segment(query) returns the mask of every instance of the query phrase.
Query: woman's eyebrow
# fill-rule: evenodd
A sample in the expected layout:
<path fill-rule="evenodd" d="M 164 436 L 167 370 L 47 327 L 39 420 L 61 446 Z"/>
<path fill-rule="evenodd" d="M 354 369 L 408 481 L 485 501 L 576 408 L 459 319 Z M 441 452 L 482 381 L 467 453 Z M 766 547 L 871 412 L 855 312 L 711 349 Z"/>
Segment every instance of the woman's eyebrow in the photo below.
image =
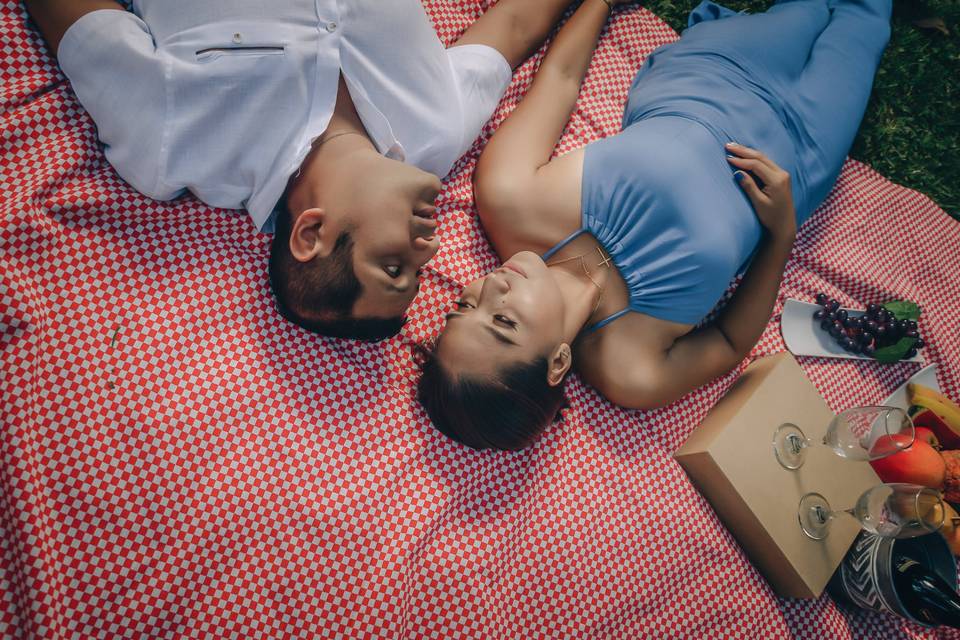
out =
<path fill-rule="evenodd" d="M 506 344 L 514 346 L 518 346 L 518 343 L 514 341 L 507 336 L 496 329 L 488 325 L 485 325 L 485 328 L 499 341 Z"/>

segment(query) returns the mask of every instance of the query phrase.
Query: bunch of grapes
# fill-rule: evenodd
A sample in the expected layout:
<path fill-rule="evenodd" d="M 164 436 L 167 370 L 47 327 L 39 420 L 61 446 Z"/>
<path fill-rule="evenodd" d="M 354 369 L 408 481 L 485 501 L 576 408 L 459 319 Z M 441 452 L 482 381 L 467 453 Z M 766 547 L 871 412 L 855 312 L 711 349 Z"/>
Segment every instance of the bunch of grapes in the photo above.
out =
<path fill-rule="evenodd" d="M 916 342 L 904 356 L 905 360 L 914 357 L 925 344 L 919 334 L 917 322 L 910 320 L 897 320 L 890 311 L 876 304 L 869 304 L 862 316 L 850 316 L 846 310 L 840 309 L 840 304 L 837 300 L 828 298 L 824 293 L 818 293 L 815 299 L 820 308 L 813 315 L 814 319 L 820 322 L 821 329 L 828 332 L 843 349 L 851 353 L 873 357 L 877 349 L 894 344 L 904 337 L 916 337 Z"/>

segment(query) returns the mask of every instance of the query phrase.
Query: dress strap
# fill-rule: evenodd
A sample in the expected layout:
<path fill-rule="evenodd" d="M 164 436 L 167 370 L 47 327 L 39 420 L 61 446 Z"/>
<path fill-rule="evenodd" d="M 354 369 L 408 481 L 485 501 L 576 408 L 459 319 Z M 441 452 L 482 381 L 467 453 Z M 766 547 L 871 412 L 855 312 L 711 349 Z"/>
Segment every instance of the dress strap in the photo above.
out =
<path fill-rule="evenodd" d="M 545 261 L 549 260 L 553 256 L 585 231 L 586 229 L 580 228 L 568 236 L 544 254 L 542 255 L 542 259 Z"/>
<path fill-rule="evenodd" d="M 592 325 L 591 325 L 584 330 L 585 333 L 591 333 L 600 329 L 606 326 L 614 321 L 630 312 L 632 310 L 628 307 L 616 312 Z"/>

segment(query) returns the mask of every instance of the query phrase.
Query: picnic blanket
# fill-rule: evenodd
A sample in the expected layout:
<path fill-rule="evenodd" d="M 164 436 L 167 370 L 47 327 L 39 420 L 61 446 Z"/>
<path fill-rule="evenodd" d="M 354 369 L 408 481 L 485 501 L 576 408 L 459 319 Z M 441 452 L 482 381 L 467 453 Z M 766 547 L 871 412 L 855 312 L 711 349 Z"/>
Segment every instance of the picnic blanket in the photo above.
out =
<path fill-rule="evenodd" d="M 473 208 L 470 179 L 482 142 L 524 94 L 541 53 L 522 67 L 486 132 L 450 174 L 438 204 L 443 247 L 430 265 L 402 336 L 375 345 L 325 339 L 286 323 L 275 312 L 265 276 L 269 242 L 241 212 L 210 208 L 187 196 L 166 204 L 145 198 L 119 179 L 99 149 L 94 128 L 16 0 L 0 3 L 0 343 L 2 362 L 0 453 L 0 636 L 49 638 L 186 637 L 237 638 L 930 638 L 935 633 L 888 616 L 839 609 L 829 598 L 793 602 L 776 597 L 671 456 L 748 363 L 660 411 L 630 412 L 615 408 L 574 377 L 567 385 L 569 405 L 536 446 L 521 452 L 477 452 L 448 441 L 433 429 L 413 398 L 417 367 L 413 346 L 436 335 L 457 288 L 497 264 Z M 960 395 L 959 225 L 922 194 L 891 183 L 863 164 L 848 160 L 835 190 L 801 230 L 779 298 L 825 292 L 853 306 L 902 296 L 923 304 L 924 358 L 941 363 L 939 383 L 953 397 Z M 628 85 L 646 54 L 678 36 L 646 8 L 619 10 L 603 36 L 560 150 L 617 132 Z M 803 368 L 834 409 L 879 401 L 918 366 L 802 358 Z M 443 41 L 451 42 L 490 2 L 430 0 L 425 4 Z M 776 314 L 751 357 L 784 351 Z"/>

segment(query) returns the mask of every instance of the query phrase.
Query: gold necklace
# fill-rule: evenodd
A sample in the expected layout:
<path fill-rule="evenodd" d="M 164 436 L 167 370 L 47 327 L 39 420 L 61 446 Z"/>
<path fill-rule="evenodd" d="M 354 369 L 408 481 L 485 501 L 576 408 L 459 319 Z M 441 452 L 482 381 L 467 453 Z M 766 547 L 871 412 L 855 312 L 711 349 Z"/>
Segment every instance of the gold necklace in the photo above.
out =
<path fill-rule="evenodd" d="M 356 131 L 342 131 L 326 137 L 321 136 L 318 140 L 314 142 L 312 146 L 315 148 L 320 146 L 332 140 L 342 136 L 349 135 L 365 135 L 360 132 Z"/>
<path fill-rule="evenodd" d="M 591 283 L 599 290 L 599 295 L 592 311 L 591 316 L 597 311 L 601 302 L 604 293 L 604 289 L 591 275 L 585 264 L 585 257 L 588 252 L 564 259 L 545 263 L 547 267 L 553 266 L 573 261 L 578 260 L 582 270 Z M 606 255 L 600 246 L 595 246 L 602 260 L 595 266 L 600 267 L 608 268 L 612 261 L 611 257 Z"/>

